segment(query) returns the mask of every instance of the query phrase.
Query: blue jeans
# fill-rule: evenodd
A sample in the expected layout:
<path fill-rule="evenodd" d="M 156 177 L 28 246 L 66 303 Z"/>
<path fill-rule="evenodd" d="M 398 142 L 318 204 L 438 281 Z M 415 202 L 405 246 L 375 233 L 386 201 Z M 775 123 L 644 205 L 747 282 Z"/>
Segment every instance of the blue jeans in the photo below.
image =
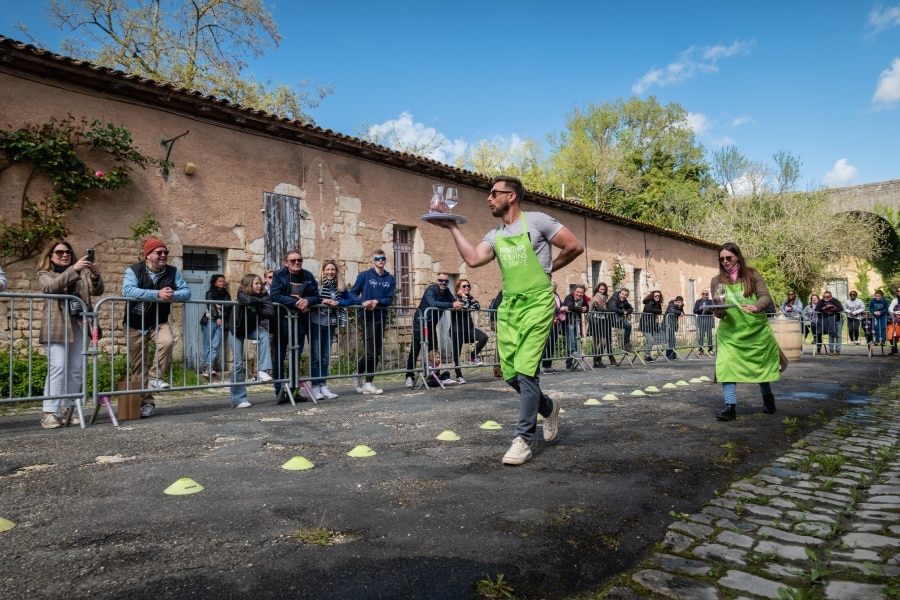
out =
<path fill-rule="evenodd" d="M 269 345 L 269 335 L 266 330 L 258 328 L 248 333 L 246 340 L 256 340 L 252 347 L 256 349 L 257 369 L 261 371 L 272 369 L 271 355 Z M 230 341 L 233 358 L 231 383 L 243 383 L 246 379 L 244 352 L 244 340 L 232 335 Z M 231 387 L 231 398 L 232 406 L 237 406 L 247 400 L 247 389 L 245 385 L 236 385 Z"/>
<path fill-rule="evenodd" d="M 737 383 L 722 383 L 725 404 L 732 405 L 737 405 Z M 771 394 L 771 384 L 768 382 L 759 383 L 760 394 Z"/>
<path fill-rule="evenodd" d="M 313 387 L 327 384 L 326 379 L 329 373 L 330 359 L 333 331 L 331 327 L 327 325 L 319 325 L 312 322 L 309 332 L 310 354 L 311 384 Z"/>
<path fill-rule="evenodd" d="M 203 331 L 204 364 L 211 367 L 215 367 L 218 354 L 218 350 L 221 343 L 222 328 L 216 324 L 216 321 L 210 318 L 206 324 L 201 326 Z"/>

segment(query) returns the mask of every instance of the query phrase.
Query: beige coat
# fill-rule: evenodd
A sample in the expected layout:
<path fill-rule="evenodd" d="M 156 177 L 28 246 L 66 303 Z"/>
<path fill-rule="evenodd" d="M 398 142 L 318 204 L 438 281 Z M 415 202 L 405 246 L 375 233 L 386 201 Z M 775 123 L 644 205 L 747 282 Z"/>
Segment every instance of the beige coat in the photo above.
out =
<path fill-rule="evenodd" d="M 86 269 L 80 274 L 70 267 L 62 273 L 57 273 L 53 271 L 38 271 L 38 277 L 41 294 L 66 294 L 70 284 L 75 283 L 74 295 L 82 299 L 90 310 L 92 310 L 91 296 L 98 296 L 104 293 L 104 283 L 100 276 L 95 283 L 90 277 L 90 271 Z M 82 319 L 69 316 L 68 300 L 64 299 L 58 301 L 48 300 L 45 309 L 45 313 L 41 323 L 39 343 L 64 343 L 68 340 L 72 340 L 74 335 L 82 335 Z"/>

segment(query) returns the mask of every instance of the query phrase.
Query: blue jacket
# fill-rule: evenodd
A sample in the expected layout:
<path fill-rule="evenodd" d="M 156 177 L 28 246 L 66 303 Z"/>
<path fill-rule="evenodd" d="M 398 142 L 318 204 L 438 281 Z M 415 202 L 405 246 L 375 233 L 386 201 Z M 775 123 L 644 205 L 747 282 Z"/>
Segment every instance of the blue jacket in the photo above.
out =
<path fill-rule="evenodd" d="M 374 267 L 360 273 L 349 292 L 358 298 L 360 304 L 368 300 L 374 300 L 378 302 L 379 308 L 389 306 L 393 303 L 396 289 L 395 277 L 385 270 L 380 277 Z M 385 311 L 376 309 L 371 317 L 379 320 L 384 318 Z"/>

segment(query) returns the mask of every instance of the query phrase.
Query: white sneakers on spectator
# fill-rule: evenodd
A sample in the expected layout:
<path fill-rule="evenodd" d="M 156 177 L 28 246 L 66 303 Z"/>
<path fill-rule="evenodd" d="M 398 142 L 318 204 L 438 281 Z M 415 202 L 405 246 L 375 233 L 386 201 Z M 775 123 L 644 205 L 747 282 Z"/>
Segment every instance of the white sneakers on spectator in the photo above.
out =
<path fill-rule="evenodd" d="M 312 396 L 312 400 L 316 401 L 324 399 L 324 397 L 320 390 L 319 386 L 311 386 L 310 389 Z"/>
<path fill-rule="evenodd" d="M 265 371 L 258 371 L 257 376 L 257 381 L 263 382 L 267 382 L 272 380 L 272 377 Z"/>
<path fill-rule="evenodd" d="M 140 410 L 142 419 L 153 416 L 155 409 L 155 405 L 148 403 L 146 404 L 142 404 Z"/>
<path fill-rule="evenodd" d="M 50 429 L 59 428 L 63 426 L 56 414 L 52 413 L 45 413 L 41 421 L 41 426 L 46 429 Z"/>
<path fill-rule="evenodd" d="M 243 402 L 239 404 L 234 406 L 234 408 L 240 409 L 249 408 L 253 405 L 248 401 L 243 401 Z"/>
<path fill-rule="evenodd" d="M 363 378 L 357 375 L 353 379 L 355 388 L 357 392 L 357 393 L 362 394 L 363 392 Z"/>
<path fill-rule="evenodd" d="M 333 399 L 338 398 L 338 395 L 333 393 L 328 388 L 326 384 L 322 384 L 324 385 L 319 386 L 319 390 L 322 396 L 327 399 Z"/>
<path fill-rule="evenodd" d="M 456 383 L 462 385 L 462 384 L 466 384 L 466 380 L 461 376 L 460 376 L 456 379 Z"/>
<path fill-rule="evenodd" d="M 356 388 L 364 395 L 379 395 L 383 393 L 383 390 L 375 387 L 371 382 L 365 382 L 361 388 Z"/>
<path fill-rule="evenodd" d="M 169 383 L 161 379 L 156 378 L 148 379 L 147 384 L 148 388 L 159 389 L 165 389 L 170 387 Z"/>
<path fill-rule="evenodd" d="M 414 382 L 413 378 L 408 376 L 406 379 L 405 384 L 406 388 L 411 389 L 414 387 Z"/>

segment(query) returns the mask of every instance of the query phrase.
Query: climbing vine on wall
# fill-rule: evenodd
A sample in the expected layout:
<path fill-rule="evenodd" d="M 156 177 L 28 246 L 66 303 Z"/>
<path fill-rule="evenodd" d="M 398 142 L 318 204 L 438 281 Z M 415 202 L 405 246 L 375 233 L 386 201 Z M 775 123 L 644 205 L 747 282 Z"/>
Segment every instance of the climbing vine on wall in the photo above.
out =
<path fill-rule="evenodd" d="M 67 237 L 70 232 L 65 222 L 67 215 L 87 199 L 89 190 L 119 190 L 130 184 L 129 175 L 134 167 L 165 166 L 166 162 L 143 155 L 133 145 L 130 132 L 126 128 L 97 120 L 89 121 L 84 117 L 79 120 L 70 114 L 64 119 L 53 118 L 41 125 L 27 125 L 15 130 L 0 129 L 0 168 L 18 163 L 32 164 L 33 168 L 23 187 L 21 198 L 21 218 L 17 223 L 0 219 L 0 256 L 16 257 L 20 260 L 34 256 L 50 241 Z M 29 192 L 38 177 L 47 177 L 52 188 L 43 198 L 35 199 Z M 97 166 L 89 168 L 82 156 Z"/>

